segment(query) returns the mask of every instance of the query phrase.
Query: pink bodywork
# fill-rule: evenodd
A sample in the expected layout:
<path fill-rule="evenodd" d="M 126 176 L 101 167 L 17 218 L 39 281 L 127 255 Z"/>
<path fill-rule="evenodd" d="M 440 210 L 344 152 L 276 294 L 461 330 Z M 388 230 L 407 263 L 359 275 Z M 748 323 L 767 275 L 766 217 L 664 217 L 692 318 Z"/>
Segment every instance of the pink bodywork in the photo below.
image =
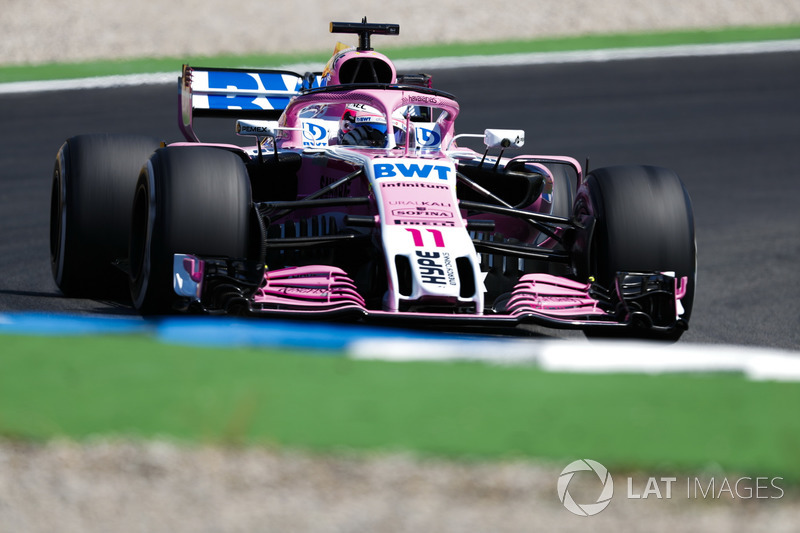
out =
<path fill-rule="evenodd" d="M 422 320 L 435 318 L 515 324 L 540 319 L 565 326 L 596 325 L 619 325 L 619 321 L 590 295 L 591 285 L 547 274 L 525 274 L 517 281 L 501 315 L 484 315 L 483 288 L 478 257 L 467 229 L 466 212 L 459 209 L 455 190 L 458 159 L 477 160 L 483 155 L 455 145 L 454 123 L 461 109 L 455 100 L 431 91 L 398 88 L 388 89 L 347 87 L 296 94 L 282 113 L 274 142 L 281 151 L 320 153 L 320 157 L 304 157 L 298 175 L 298 200 L 363 167 L 365 175 L 351 182 L 342 194 L 371 197 L 372 205 L 351 208 L 348 213 L 374 216 L 378 239 L 382 239 L 389 274 L 388 289 L 382 309 L 370 309 L 352 279 L 341 269 L 327 264 L 265 270 L 262 283 L 250 299 L 262 313 L 309 315 L 352 311 L 367 317 L 401 317 Z M 442 269 L 442 287 L 425 292 L 420 300 L 458 303 L 473 302 L 475 307 L 471 314 L 399 311 L 398 278 L 393 265 L 397 256 L 431 258 L 438 258 L 411 266 L 418 277 L 421 269 Z M 382 148 L 338 147 L 336 133 L 342 113 L 352 104 L 368 106 L 385 116 L 389 146 Z M 522 209 L 543 214 L 552 213 L 553 176 L 544 162 L 561 162 L 573 167 L 577 175 L 576 191 L 584 178 L 580 163 L 569 157 L 528 155 L 502 160 L 505 166 L 517 162 L 546 178 L 544 193 Z M 393 146 L 396 110 L 415 106 L 435 108 L 442 111 L 434 123 L 422 123 L 441 137 L 434 147 L 415 146 L 414 123 L 406 118 L 406 145 Z M 251 155 L 261 151 L 256 147 L 200 143 L 192 130 L 191 69 L 184 68 L 180 125 L 189 142 L 176 145 L 212 146 Z M 558 242 L 551 238 L 541 239 L 537 230 L 509 216 L 485 213 L 475 218 L 494 221 L 496 232 L 529 244 L 537 240 L 539 248 L 554 248 Z M 182 256 L 183 275 L 176 269 L 176 277 L 186 286 L 184 295 L 199 301 L 205 262 L 192 256 Z M 455 260 L 468 259 L 473 266 L 475 295 L 464 297 L 451 287 Z M 362 53 L 384 59 L 391 69 L 392 84 L 396 82 L 396 71 L 390 61 L 378 53 L 349 50 L 332 58 L 324 80 L 331 85 L 340 84 L 338 66 Z M 309 146 L 303 136 L 310 125 L 326 130 L 322 144 Z M 376 178 L 374 169 L 381 164 L 408 171 L 408 176 Z M 680 314 L 680 299 L 686 295 L 687 278 L 675 279 L 676 316 Z M 294 213 L 298 218 L 326 213 L 322 210 L 300 209 Z M 431 169 L 447 165 L 454 175 L 430 174 Z M 489 157 L 486 165 L 495 165 L 496 158 Z M 309 113 L 316 106 L 318 113 Z"/>
<path fill-rule="evenodd" d="M 511 315 L 515 316 L 531 312 L 556 317 L 567 317 L 601 315 L 608 314 L 598 307 L 598 301 L 590 297 L 588 293 L 591 285 L 582 283 L 567 279 L 546 274 L 529 274 L 521 277 L 519 281 L 515 286 L 510 300 L 507 305 Z"/>
<path fill-rule="evenodd" d="M 311 307 L 328 310 L 347 307 L 365 308 L 365 302 L 356 289 L 354 284 L 343 270 L 331 266 L 315 265 L 302 267 L 293 267 L 271 271 L 265 271 L 263 284 L 254 295 L 254 301 L 259 304 L 265 304 L 273 308 L 285 307 L 292 309 Z"/>

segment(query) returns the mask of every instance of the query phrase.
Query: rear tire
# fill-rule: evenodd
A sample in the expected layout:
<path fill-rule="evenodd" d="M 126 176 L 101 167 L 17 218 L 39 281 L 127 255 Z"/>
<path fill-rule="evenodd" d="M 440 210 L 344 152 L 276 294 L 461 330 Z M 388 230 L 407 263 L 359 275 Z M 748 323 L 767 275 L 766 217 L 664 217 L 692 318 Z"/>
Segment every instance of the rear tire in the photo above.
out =
<path fill-rule="evenodd" d="M 684 310 L 683 319 L 688 321 L 692 313 L 696 273 L 696 250 L 693 214 L 690 197 L 683 183 L 673 171 L 662 168 L 649 166 L 621 166 L 597 169 L 590 173 L 579 191 L 575 207 L 576 214 L 592 214 L 597 220 L 589 253 L 589 273 L 604 287 L 613 288 L 616 272 L 674 272 L 678 278 L 686 276 L 688 280 L 687 294 L 681 301 Z M 668 333 L 649 330 L 625 330 L 624 336 L 642 336 L 655 339 L 677 340 L 683 332 L 679 327 Z"/>
<path fill-rule="evenodd" d="M 130 245 L 131 274 L 130 291 L 134 306 L 143 314 L 166 314 L 172 312 L 172 304 L 175 298 L 172 285 L 173 255 L 177 253 L 246 259 L 248 253 L 251 188 L 243 160 L 234 153 L 204 146 L 165 147 L 155 152 L 142 170 L 136 187 L 133 205 Z"/>
<path fill-rule="evenodd" d="M 72 297 L 114 297 L 126 295 L 126 276 L 113 262 L 127 257 L 130 228 L 131 199 L 141 167 L 161 143 L 156 139 L 144 136 L 96 134 L 76 136 L 67 140 L 58 151 L 53 176 L 50 215 L 50 252 L 52 273 L 56 284 L 65 295 Z"/>

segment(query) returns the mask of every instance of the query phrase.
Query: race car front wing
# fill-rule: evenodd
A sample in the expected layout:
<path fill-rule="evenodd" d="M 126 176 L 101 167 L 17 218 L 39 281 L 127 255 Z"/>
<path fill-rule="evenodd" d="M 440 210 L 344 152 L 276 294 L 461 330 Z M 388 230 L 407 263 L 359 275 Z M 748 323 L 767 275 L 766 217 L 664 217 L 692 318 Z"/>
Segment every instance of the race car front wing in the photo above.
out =
<path fill-rule="evenodd" d="M 398 322 L 426 327 L 438 325 L 455 327 L 468 325 L 509 326 L 532 324 L 561 329 L 603 329 L 629 327 L 668 332 L 677 328 L 686 329 L 681 299 L 685 297 L 688 284 L 687 277 L 676 278 L 672 272 L 619 272 L 611 289 L 592 282 L 584 283 L 548 274 L 526 274 L 519 279 L 512 292 L 481 313 L 450 313 L 407 311 L 390 311 L 370 309 L 345 271 L 328 265 L 292 267 L 269 271 L 261 265 L 227 259 L 203 258 L 185 254 L 175 254 L 173 265 L 173 291 L 180 297 L 177 309 L 189 312 L 354 320 L 369 322 Z"/>

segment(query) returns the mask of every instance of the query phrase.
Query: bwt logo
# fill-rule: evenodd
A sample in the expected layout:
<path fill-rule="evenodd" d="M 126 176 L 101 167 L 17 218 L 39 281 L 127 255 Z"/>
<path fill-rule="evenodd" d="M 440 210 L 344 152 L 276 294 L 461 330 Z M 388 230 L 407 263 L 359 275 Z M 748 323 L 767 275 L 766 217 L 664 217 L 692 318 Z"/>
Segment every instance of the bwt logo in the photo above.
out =
<path fill-rule="evenodd" d="M 327 138 L 327 129 L 320 125 L 314 123 L 306 122 L 303 125 L 303 136 L 304 140 L 303 142 L 304 146 L 327 146 L 328 143 Z"/>
<path fill-rule="evenodd" d="M 441 141 L 441 135 L 434 130 L 420 127 L 415 128 L 417 144 L 423 147 L 436 147 L 440 145 Z"/>
<path fill-rule="evenodd" d="M 560 474 L 557 485 L 559 499 L 568 511 L 580 516 L 593 516 L 604 510 L 609 504 L 613 495 L 613 480 L 605 467 L 598 462 L 588 459 L 582 459 L 570 463 Z M 595 473 L 602 484 L 602 490 L 594 503 L 586 503 L 580 504 L 574 501 L 569 491 L 569 485 L 576 473 L 582 471 L 590 471 Z"/>
<path fill-rule="evenodd" d="M 217 89 L 240 91 L 278 91 L 289 92 L 297 89 L 293 76 L 284 77 L 281 73 L 253 73 L 233 71 L 208 71 L 208 89 L 212 90 Z M 283 109 L 288 103 L 290 95 L 273 96 L 267 97 L 262 94 L 210 94 L 208 96 L 209 108 L 214 109 L 259 110 L 268 109 Z"/>
<path fill-rule="evenodd" d="M 418 177 L 419 178 L 427 178 L 433 174 L 441 180 L 449 180 L 449 174 L 452 170 L 449 166 L 428 164 L 421 165 L 412 163 L 411 164 L 395 163 L 378 163 L 374 165 L 375 178 L 378 179 L 402 176 L 408 178 Z"/>

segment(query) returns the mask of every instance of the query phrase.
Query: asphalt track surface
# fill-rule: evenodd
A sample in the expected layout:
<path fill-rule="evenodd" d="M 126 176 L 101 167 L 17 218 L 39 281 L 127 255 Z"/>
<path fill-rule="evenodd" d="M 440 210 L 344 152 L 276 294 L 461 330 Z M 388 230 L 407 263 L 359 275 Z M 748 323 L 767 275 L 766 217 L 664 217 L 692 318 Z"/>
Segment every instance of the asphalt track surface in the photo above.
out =
<path fill-rule="evenodd" d="M 797 266 L 800 262 L 800 82 L 800 52 L 751 55 L 614 61 L 610 62 L 432 71 L 435 87 L 454 93 L 463 107 L 457 124 L 458 132 L 481 132 L 487 127 L 526 129 L 525 153 L 573 156 L 582 162 L 588 157 L 592 168 L 617 164 L 650 164 L 673 168 L 687 184 L 694 206 L 699 262 L 696 299 L 690 328 L 681 341 L 800 349 L 800 291 Z M 67 299 L 60 294 L 51 278 L 48 247 L 50 186 L 55 153 L 65 138 L 76 134 L 101 132 L 150 134 L 170 142 L 181 140 L 177 126 L 175 85 L 0 95 L 0 312 L 19 311 L 57 312 L 91 316 L 134 315 L 133 310 L 123 302 Z M 204 141 L 236 141 L 231 123 L 213 121 L 198 128 Z M 545 334 L 557 337 L 563 333 L 549 330 Z"/>

